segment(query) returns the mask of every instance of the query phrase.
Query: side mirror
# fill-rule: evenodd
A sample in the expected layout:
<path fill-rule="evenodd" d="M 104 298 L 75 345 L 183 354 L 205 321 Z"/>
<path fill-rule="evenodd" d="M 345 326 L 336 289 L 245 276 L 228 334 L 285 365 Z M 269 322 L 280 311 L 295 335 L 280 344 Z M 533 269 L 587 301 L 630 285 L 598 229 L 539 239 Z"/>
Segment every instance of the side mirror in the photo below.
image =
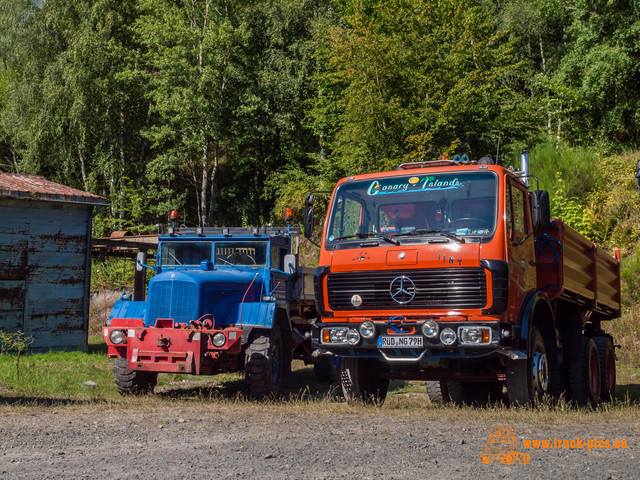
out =
<path fill-rule="evenodd" d="M 311 238 L 312 234 L 314 217 L 313 214 L 313 206 L 315 202 L 315 195 L 312 193 L 306 197 L 305 202 L 305 206 L 304 233 L 305 238 Z"/>
<path fill-rule="evenodd" d="M 297 262 L 296 255 L 292 254 L 287 254 L 284 258 L 284 271 L 289 274 L 295 274 L 297 271 Z"/>
<path fill-rule="evenodd" d="M 305 202 L 305 206 L 308 207 L 313 207 L 313 206 L 315 202 L 315 194 L 311 193 L 306 197 Z"/>
<path fill-rule="evenodd" d="M 551 224 L 550 205 L 548 192 L 543 190 L 537 190 L 532 193 L 532 217 L 534 229 L 543 228 L 549 228 Z"/>
<path fill-rule="evenodd" d="M 637 161 L 636 174 L 635 174 L 637 185 L 638 191 L 640 194 L 640 160 Z"/>

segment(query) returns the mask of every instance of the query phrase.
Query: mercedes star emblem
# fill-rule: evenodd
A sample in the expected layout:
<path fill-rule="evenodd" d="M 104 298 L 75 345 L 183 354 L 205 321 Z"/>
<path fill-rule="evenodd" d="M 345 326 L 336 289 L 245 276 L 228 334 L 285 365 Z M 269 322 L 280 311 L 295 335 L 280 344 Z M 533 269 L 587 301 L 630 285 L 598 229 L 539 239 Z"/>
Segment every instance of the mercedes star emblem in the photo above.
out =
<path fill-rule="evenodd" d="M 414 282 L 409 277 L 402 275 L 404 276 L 399 276 L 393 279 L 390 284 L 390 294 L 394 301 L 400 304 L 406 304 L 410 302 L 415 298 L 416 292 L 416 288 Z"/>

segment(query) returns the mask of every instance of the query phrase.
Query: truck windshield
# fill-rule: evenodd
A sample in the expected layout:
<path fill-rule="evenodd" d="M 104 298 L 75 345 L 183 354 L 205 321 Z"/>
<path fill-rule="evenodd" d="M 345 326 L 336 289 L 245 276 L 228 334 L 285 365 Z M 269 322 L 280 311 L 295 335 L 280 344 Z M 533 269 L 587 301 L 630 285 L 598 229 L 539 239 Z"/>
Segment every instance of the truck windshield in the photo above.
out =
<path fill-rule="evenodd" d="M 203 260 L 211 261 L 212 251 L 212 242 L 163 242 L 161 249 L 161 264 L 164 266 L 199 266 Z"/>
<path fill-rule="evenodd" d="M 227 242 L 216 244 L 215 253 L 215 265 L 226 265 L 263 266 L 266 264 L 266 242 L 256 243 Z"/>
<path fill-rule="evenodd" d="M 495 230 L 497 206 L 497 179 L 495 173 L 484 172 L 445 173 L 396 176 L 342 183 L 336 192 L 329 220 L 326 240 L 329 245 L 375 237 L 380 237 L 394 243 L 403 238 L 443 235 L 467 242 L 479 242 L 484 237 L 492 236 Z"/>

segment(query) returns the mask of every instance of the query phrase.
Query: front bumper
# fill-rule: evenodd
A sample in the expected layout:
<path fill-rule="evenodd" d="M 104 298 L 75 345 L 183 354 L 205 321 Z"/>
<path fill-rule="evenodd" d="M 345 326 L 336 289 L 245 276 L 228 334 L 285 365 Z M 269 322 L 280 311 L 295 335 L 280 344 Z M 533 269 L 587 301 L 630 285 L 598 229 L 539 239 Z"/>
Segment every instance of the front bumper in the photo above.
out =
<path fill-rule="evenodd" d="M 439 329 L 435 336 L 426 336 L 422 328 L 427 319 L 400 323 L 378 321 L 372 322 L 375 328 L 372 336 L 365 338 L 361 332 L 361 325 L 367 322 L 327 323 L 315 324 L 312 328 L 312 347 L 316 349 L 317 355 L 330 354 L 346 357 L 373 357 L 388 362 L 437 362 L 442 359 L 468 359 L 493 356 L 497 357 L 524 358 L 526 354 L 518 350 L 519 329 L 510 323 L 495 321 L 469 321 L 461 318 L 458 322 L 447 319 L 435 319 Z M 484 342 L 474 343 L 469 341 L 469 332 L 484 332 Z M 441 335 L 446 329 L 447 333 L 444 339 Z M 341 335 L 345 328 L 349 334 Z"/>
<path fill-rule="evenodd" d="M 222 328 L 186 328 L 179 326 L 163 327 L 145 327 L 141 323 L 123 322 L 113 319 L 109 327 L 103 327 L 103 335 L 107 344 L 109 357 L 127 358 L 128 368 L 135 371 L 144 371 L 193 374 L 211 374 L 219 370 L 219 364 L 237 356 L 241 350 L 242 329 L 232 327 Z M 111 334 L 114 330 L 121 330 L 125 339 L 120 343 L 114 344 Z M 214 335 L 220 340 L 224 335 L 224 344 L 214 344 Z"/>

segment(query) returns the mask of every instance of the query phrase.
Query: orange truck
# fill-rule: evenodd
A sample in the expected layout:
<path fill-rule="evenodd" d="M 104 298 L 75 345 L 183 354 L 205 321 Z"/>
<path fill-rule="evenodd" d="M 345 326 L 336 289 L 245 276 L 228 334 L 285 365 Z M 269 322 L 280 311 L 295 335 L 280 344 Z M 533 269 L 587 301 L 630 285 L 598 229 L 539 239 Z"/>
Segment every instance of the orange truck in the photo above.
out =
<path fill-rule="evenodd" d="M 567 398 L 580 405 L 610 400 L 616 385 L 616 361 L 613 337 L 602 329 L 605 323 L 620 316 L 620 278 L 619 255 L 611 256 L 561 220 L 550 218 L 549 193 L 530 186 L 536 178 L 528 174 L 528 153 L 523 150 L 521 171 L 496 165 L 489 156 L 474 161 L 465 156 L 401 165 L 394 171 L 351 176 L 340 180 L 331 195 L 321 240 L 319 262 L 314 278 L 316 306 L 322 320 L 312 327 L 312 343 L 317 355 L 338 355 L 342 390 L 347 400 L 382 401 L 386 396 L 390 379 L 425 380 L 431 398 L 463 404 L 482 404 L 503 398 L 505 388 L 510 404 L 534 404 L 546 396 Z M 305 236 L 312 236 L 314 193 L 306 198 Z"/>

